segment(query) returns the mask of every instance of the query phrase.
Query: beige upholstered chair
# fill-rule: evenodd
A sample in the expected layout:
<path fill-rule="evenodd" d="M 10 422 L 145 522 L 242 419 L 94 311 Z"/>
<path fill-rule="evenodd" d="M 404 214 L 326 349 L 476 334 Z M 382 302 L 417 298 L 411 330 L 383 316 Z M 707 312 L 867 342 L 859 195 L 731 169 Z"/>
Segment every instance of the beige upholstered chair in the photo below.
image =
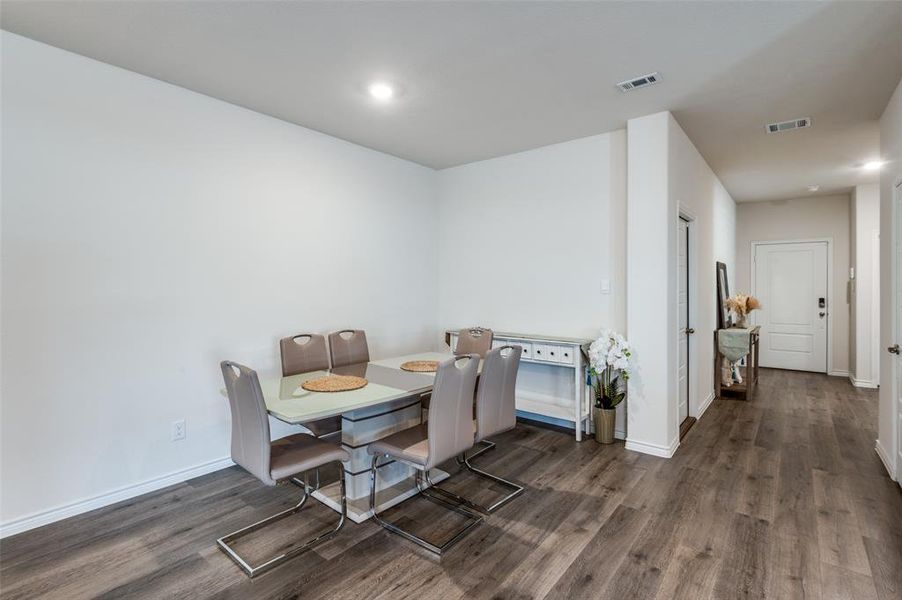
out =
<path fill-rule="evenodd" d="M 461 454 L 473 446 L 474 426 L 472 418 L 472 405 L 479 360 L 478 355 L 466 355 L 450 359 L 440 364 L 436 373 L 433 394 L 434 399 L 431 417 L 427 423 L 403 430 L 371 443 L 368 447 L 368 453 L 372 455 L 370 508 L 373 512 L 374 519 L 384 527 L 440 555 L 465 535 L 464 534 L 482 521 L 482 517 L 460 506 L 432 494 L 422 486 L 422 478 L 430 485 L 429 470 L 440 463 Z M 395 524 L 383 520 L 376 510 L 377 463 L 380 456 L 392 457 L 415 468 L 416 481 L 421 496 L 466 517 L 466 524 L 443 543 L 436 544 L 419 537 Z"/>
<path fill-rule="evenodd" d="M 304 485 L 304 494 L 298 505 L 218 539 L 218 546 L 251 577 L 271 568 L 329 538 L 340 530 L 346 518 L 345 476 L 342 462 L 350 459 L 348 453 L 338 445 L 326 442 L 306 434 L 296 434 L 271 443 L 268 414 L 256 372 L 249 368 L 230 361 L 222 361 L 221 367 L 229 400 L 232 419 L 231 452 L 232 460 L 267 485 L 272 486 L 299 473 L 315 469 L 332 462 L 337 463 L 339 469 L 342 511 L 337 526 L 311 540 L 253 567 L 231 548 L 230 544 L 239 538 L 300 510 L 309 496 L 309 489 Z"/>
<path fill-rule="evenodd" d="M 329 369 L 329 355 L 324 336 L 316 334 L 300 334 L 280 339 L 280 351 L 283 377 L 316 371 Z M 330 417 L 301 424 L 308 429 L 317 437 L 322 437 L 341 432 L 341 417 Z"/>
<path fill-rule="evenodd" d="M 476 407 L 475 442 L 486 442 L 488 437 L 513 429 L 516 425 L 515 390 L 522 348 L 518 346 L 509 345 L 490 350 L 484 359 L 476 397 Z M 506 487 L 510 488 L 514 491 L 488 507 L 484 507 L 439 488 L 435 488 L 436 491 L 456 501 L 486 513 L 491 513 L 523 492 L 524 487 L 474 467 L 470 463 L 474 455 L 468 458 L 462 453 L 460 463 L 476 475 Z M 493 448 L 495 443 L 490 443 Z"/>
<path fill-rule="evenodd" d="M 369 362 L 369 353 L 366 336 L 364 330 L 352 330 L 348 329 L 329 334 L 329 344 L 332 366 L 333 368 L 345 366 L 351 364 Z"/>
<path fill-rule="evenodd" d="M 483 359 L 491 349 L 493 340 L 493 330 L 480 327 L 474 327 L 459 330 L 457 344 L 455 350 L 455 354 L 477 354 Z"/>
<path fill-rule="evenodd" d="M 460 330 L 458 333 L 458 338 L 454 355 L 476 354 L 483 359 L 491 348 L 493 340 L 493 330 L 481 327 L 473 327 Z M 422 410 L 428 412 L 431 401 L 431 394 L 425 394 L 421 400 Z"/>

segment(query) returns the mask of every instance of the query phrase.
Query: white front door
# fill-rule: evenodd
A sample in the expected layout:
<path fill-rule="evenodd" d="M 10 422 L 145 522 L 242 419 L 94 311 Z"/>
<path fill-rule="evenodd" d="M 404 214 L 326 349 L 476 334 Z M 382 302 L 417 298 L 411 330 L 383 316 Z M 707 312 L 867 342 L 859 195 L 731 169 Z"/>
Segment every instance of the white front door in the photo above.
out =
<path fill-rule="evenodd" d="M 828 311 L 827 242 L 794 242 L 790 243 L 763 243 L 755 245 L 753 294 L 761 301 L 762 309 L 753 313 L 754 323 L 761 326 L 759 365 L 765 367 L 820 372 L 827 372 Z"/>
<path fill-rule="evenodd" d="M 678 408 L 679 422 L 682 423 L 688 416 L 689 380 L 689 339 L 688 335 L 689 321 L 689 238 L 688 234 L 689 222 L 681 218 L 678 221 L 678 336 L 679 343 L 678 361 L 678 383 L 679 387 Z"/>

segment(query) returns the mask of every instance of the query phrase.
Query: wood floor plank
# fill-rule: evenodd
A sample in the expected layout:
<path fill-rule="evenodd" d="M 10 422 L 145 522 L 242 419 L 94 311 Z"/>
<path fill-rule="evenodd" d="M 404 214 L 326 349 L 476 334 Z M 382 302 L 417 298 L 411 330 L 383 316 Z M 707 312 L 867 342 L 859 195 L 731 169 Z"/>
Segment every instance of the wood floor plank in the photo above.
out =
<path fill-rule="evenodd" d="M 734 515 L 729 534 L 729 541 L 714 588 L 714 596 L 720 598 L 764 598 L 768 574 L 768 562 L 767 557 L 770 533 L 770 522 L 738 513 Z"/>
<path fill-rule="evenodd" d="M 673 560 L 664 575 L 656 598 L 663 600 L 689 600 L 712 597 L 717 575 L 723 561 L 714 555 L 712 548 L 708 547 L 700 551 L 687 546 L 681 545 L 677 549 Z"/>
<path fill-rule="evenodd" d="M 843 569 L 834 565 L 822 564 L 821 573 L 824 600 L 878 600 L 877 592 L 871 577 Z"/>
<path fill-rule="evenodd" d="M 868 576 L 872 575 L 864 545 L 862 533 L 855 515 L 851 509 L 851 502 L 841 482 L 841 477 L 820 471 L 815 469 L 814 474 L 815 503 L 817 511 L 817 533 L 820 559 L 824 564 L 829 564 Z"/>
<path fill-rule="evenodd" d="M 662 581 L 662 576 L 674 554 L 680 537 L 697 509 L 705 473 L 691 469 L 683 469 L 671 486 L 666 502 L 652 514 L 648 523 L 639 534 L 636 541 L 630 548 L 611 580 L 604 590 L 604 596 L 614 598 L 650 598 L 655 596 Z"/>
<path fill-rule="evenodd" d="M 599 597 L 600 590 L 604 589 L 613 575 L 621 557 L 625 555 L 647 523 L 650 515 L 646 512 L 629 507 L 621 504 L 612 514 L 580 555 L 573 562 L 544 597 L 549 598 L 591 599 Z"/>
<path fill-rule="evenodd" d="M 759 447 L 753 446 L 750 450 L 745 467 L 745 472 L 740 484 L 738 511 L 747 515 L 765 519 L 770 522 L 774 521 L 776 501 L 776 488 L 779 465 L 779 453 Z"/>
<path fill-rule="evenodd" d="M 902 557 L 902 535 L 894 533 L 888 535 L 882 542 L 869 538 L 864 539 L 865 547 L 868 555 L 873 581 L 875 585 L 878 598 L 882 600 L 899 599 L 902 595 L 902 571 L 899 567 L 900 557 Z"/>
<path fill-rule="evenodd" d="M 560 576 L 584 551 L 586 547 L 621 504 L 623 498 L 645 474 L 644 469 L 620 462 L 613 462 L 600 474 L 589 477 L 588 493 L 579 505 L 551 535 L 547 537 L 513 570 L 503 579 L 501 586 L 503 590 L 514 590 L 519 593 L 527 593 L 537 598 L 544 597 L 556 583 Z"/>

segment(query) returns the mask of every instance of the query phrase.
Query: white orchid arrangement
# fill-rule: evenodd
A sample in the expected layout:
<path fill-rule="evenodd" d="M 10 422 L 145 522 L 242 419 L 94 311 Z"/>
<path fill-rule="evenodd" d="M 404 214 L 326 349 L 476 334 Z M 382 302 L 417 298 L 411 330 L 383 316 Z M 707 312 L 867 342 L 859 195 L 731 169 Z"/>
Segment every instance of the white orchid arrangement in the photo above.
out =
<path fill-rule="evenodd" d="M 632 365 L 632 354 L 630 345 L 623 335 L 609 329 L 603 329 L 599 338 L 592 342 L 588 350 L 590 372 L 594 380 L 593 385 L 596 400 L 594 405 L 598 408 L 613 409 L 625 398 L 626 392 L 624 384 L 629 378 Z"/>

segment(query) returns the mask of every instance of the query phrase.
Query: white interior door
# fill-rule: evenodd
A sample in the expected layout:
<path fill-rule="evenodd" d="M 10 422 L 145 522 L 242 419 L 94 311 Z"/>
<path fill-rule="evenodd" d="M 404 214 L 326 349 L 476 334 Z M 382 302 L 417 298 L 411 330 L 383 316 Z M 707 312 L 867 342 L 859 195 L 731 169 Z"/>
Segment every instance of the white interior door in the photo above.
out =
<path fill-rule="evenodd" d="M 679 387 L 678 408 L 679 422 L 682 423 L 688 416 L 689 380 L 689 286 L 689 238 L 688 234 L 689 222 L 679 217 L 678 222 L 678 336 L 679 343 L 678 361 L 678 383 Z"/>
<path fill-rule="evenodd" d="M 753 313 L 755 323 L 761 326 L 759 365 L 765 367 L 820 372 L 827 372 L 828 278 L 827 242 L 794 242 L 790 243 L 756 244 L 755 249 L 753 294 L 761 301 L 762 309 Z"/>
<path fill-rule="evenodd" d="M 891 344 L 894 344 L 895 354 L 892 361 L 895 380 L 896 405 L 895 409 L 896 429 L 896 454 L 895 462 L 897 482 L 902 486 L 902 358 L 898 347 L 902 344 L 902 181 L 894 187 L 893 216 L 895 221 L 894 272 L 894 282 L 893 305 L 895 310 L 894 337 Z"/>

